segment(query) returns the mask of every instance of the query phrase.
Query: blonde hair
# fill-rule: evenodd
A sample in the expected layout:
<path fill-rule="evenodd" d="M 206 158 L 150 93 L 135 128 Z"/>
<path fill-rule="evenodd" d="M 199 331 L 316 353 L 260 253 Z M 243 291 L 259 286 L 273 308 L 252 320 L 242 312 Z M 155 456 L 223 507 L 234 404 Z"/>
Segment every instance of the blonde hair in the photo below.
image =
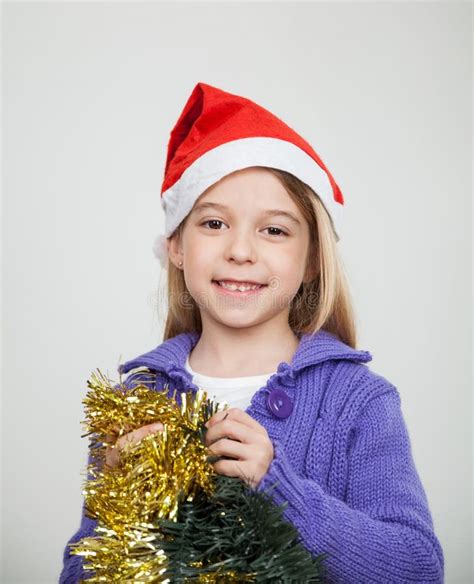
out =
<path fill-rule="evenodd" d="M 313 278 L 308 283 L 303 282 L 290 304 L 289 325 L 295 334 L 306 333 L 314 334 L 322 329 L 334 334 L 343 342 L 356 349 L 356 333 L 355 316 L 345 272 L 337 247 L 337 241 L 331 219 L 318 195 L 307 185 L 288 172 L 268 167 L 263 167 L 278 178 L 307 221 L 310 233 L 310 240 L 306 268 L 312 270 Z M 199 307 L 188 291 L 185 283 L 183 271 L 179 269 L 168 258 L 168 274 L 167 287 L 168 309 L 163 340 L 165 341 L 181 333 L 194 331 L 202 333 L 202 324 Z M 185 218 L 173 233 L 180 239 L 186 222 Z"/>

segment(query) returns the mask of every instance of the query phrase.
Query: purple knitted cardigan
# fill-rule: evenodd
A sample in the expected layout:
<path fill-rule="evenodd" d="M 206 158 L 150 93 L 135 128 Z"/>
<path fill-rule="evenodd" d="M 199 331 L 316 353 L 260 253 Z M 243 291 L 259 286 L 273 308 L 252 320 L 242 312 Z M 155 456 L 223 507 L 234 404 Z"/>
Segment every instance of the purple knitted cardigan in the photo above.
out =
<path fill-rule="evenodd" d="M 277 370 L 254 395 L 246 412 L 265 427 L 274 446 L 275 457 L 257 489 L 261 491 L 273 486 L 269 494 L 277 505 L 287 501 L 284 517 L 299 529 L 301 543 L 313 554 L 328 553 L 325 563 L 330 583 L 369 584 L 444 582 L 444 558 L 442 548 L 435 534 L 426 494 L 415 467 L 409 436 L 402 412 L 400 394 L 394 385 L 365 365 L 373 359 L 369 352 L 352 348 L 327 331 L 321 330 L 315 334 L 300 334 L 300 343 L 290 363 L 281 362 Z M 156 389 L 168 382 L 170 390 L 193 391 L 198 389 L 184 365 L 188 355 L 199 339 L 198 332 L 180 334 L 162 343 L 154 349 L 120 366 L 119 373 L 127 373 L 139 367 L 146 367 L 156 371 Z M 90 573 L 82 571 L 82 557 L 70 554 L 66 544 L 59 583 L 76 583 Z M 275 416 L 266 399 L 275 388 L 284 391 L 294 407 L 286 418 Z M 68 543 L 93 535 L 96 521 L 86 517 L 83 501 L 81 526 Z M 129 374 L 124 382 L 129 388 L 140 380 L 140 371 Z"/>

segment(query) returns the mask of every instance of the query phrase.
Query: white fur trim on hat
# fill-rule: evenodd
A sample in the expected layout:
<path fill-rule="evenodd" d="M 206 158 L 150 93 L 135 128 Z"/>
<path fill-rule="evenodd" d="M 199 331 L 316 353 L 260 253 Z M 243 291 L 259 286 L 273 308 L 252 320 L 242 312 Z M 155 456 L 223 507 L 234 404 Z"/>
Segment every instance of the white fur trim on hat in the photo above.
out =
<path fill-rule="evenodd" d="M 325 206 L 332 221 L 336 237 L 340 237 L 340 227 L 343 205 L 335 200 L 333 190 L 327 174 L 306 152 L 291 142 L 277 138 L 259 137 L 252 137 L 234 140 L 221 144 L 202 155 L 187 168 L 173 186 L 162 193 L 161 201 L 166 217 L 165 235 L 169 237 L 190 212 L 195 202 L 206 189 L 231 172 L 251 166 L 264 166 L 277 168 L 291 173 L 312 188 L 317 194 Z"/>
<path fill-rule="evenodd" d="M 164 234 L 160 233 L 160 234 L 156 236 L 153 246 L 153 252 L 156 258 L 158 258 L 161 264 L 162 268 L 166 270 L 168 267 L 168 257 L 169 257 L 167 245 L 167 239 Z"/>

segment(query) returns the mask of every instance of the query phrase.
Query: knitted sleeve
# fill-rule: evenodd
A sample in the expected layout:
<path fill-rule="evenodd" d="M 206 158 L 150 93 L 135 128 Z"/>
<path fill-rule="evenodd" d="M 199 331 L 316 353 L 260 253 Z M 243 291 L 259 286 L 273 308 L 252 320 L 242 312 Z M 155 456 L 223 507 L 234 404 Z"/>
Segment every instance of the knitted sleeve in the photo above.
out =
<path fill-rule="evenodd" d="M 296 474 L 280 443 L 274 443 L 275 458 L 256 490 L 261 491 L 271 487 L 271 498 L 277 504 L 288 502 L 283 514 L 299 531 L 301 543 L 315 556 L 326 551 L 329 555 L 325 561 L 329 581 L 341 584 L 365 583 L 404 584 L 408 582 L 444 583 L 444 560 L 442 548 L 435 534 L 426 495 L 414 464 L 409 436 L 402 412 L 399 392 L 392 386 L 391 390 L 370 399 L 359 413 L 350 429 L 347 450 L 347 491 L 343 500 L 327 494 L 318 482 Z"/>
<path fill-rule="evenodd" d="M 85 498 L 83 498 L 82 504 L 81 521 L 78 529 L 67 542 L 63 554 L 63 565 L 59 580 L 59 584 L 75 584 L 90 577 L 91 572 L 83 570 L 83 557 L 78 555 L 71 554 L 69 544 L 74 543 L 85 537 L 94 536 L 94 531 L 97 525 L 97 520 L 86 517 Z M 154 389 L 156 376 L 145 371 L 138 371 L 140 372 L 130 374 L 123 383 L 128 390 L 139 383 L 147 385 L 150 389 Z M 87 463 L 88 465 L 92 463 L 91 451 L 89 447 Z M 91 478 L 89 474 L 87 479 Z"/>
<path fill-rule="evenodd" d="M 59 580 L 59 584 L 74 584 L 87 577 L 83 571 L 83 557 L 70 554 L 69 544 L 74 543 L 85 537 L 93 536 L 97 521 L 87 517 L 85 513 L 85 500 L 83 497 L 82 506 L 80 527 L 72 536 L 68 541 L 63 552 L 63 566 Z M 91 452 L 89 448 L 87 463 L 91 465 Z"/>

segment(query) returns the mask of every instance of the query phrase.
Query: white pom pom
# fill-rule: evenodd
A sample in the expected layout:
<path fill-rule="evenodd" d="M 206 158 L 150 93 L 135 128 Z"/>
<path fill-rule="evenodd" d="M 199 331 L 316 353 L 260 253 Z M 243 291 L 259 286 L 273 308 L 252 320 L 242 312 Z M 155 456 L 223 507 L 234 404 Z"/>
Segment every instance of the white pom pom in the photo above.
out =
<path fill-rule="evenodd" d="M 153 248 L 153 252 L 156 258 L 160 261 L 162 268 L 166 270 L 168 267 L 168 256 L 167 239 L 164 234 L 159 234 L 154 241 Z"/>

